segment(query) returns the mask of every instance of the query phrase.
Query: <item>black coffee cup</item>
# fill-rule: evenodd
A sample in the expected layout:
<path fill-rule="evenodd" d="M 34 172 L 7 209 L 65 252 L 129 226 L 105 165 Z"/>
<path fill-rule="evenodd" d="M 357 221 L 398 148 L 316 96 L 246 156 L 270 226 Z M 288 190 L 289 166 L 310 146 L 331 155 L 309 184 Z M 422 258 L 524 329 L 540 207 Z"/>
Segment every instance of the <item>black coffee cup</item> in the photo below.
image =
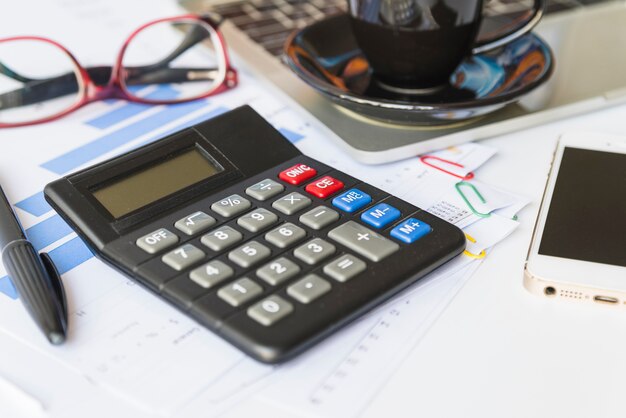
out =
<path fill-rule="evenodd" d="M 422 90 L 426 92 L 447 84 L 450 77 L 463 59 L 471 54 L 478 54 L 501 46 L 529 32 L 538 23 L 543 13 L 545 0 L 535 0 L 533 9 L 520 19 L 515 28 L 504 28 L 492 32 L 487 39 L 477 39 L 482 20 L 483 0 L 348 0 L 348 6 L 351 17 L 353 32 L 359 46 L 370 64 L 376 80 L 384 87 L 418 93 Z"/>

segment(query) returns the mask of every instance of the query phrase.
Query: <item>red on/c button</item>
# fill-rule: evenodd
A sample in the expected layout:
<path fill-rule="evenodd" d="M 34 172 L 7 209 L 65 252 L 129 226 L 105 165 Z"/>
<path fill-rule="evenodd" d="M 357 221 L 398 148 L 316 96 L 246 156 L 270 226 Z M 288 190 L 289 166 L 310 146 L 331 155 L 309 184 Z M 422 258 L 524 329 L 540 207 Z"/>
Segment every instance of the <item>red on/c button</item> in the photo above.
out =
<path fill-rule="evenodd" d="M 344 187 L 344 184 L 340 181 L 329 176 L 325 176 L 306 186 L 305 190 L 309 193 L 319 198 L 323 199 L 331 195 L 340 190 Z"/>
<path fill-rule="evenodd" d="M 293 185 L 298 185 L 311 178 L 317 175 L 317 171 L 314 169 L 304 164 L 297 164 L 279 173 L 279 178 L 284 181 Z"/>

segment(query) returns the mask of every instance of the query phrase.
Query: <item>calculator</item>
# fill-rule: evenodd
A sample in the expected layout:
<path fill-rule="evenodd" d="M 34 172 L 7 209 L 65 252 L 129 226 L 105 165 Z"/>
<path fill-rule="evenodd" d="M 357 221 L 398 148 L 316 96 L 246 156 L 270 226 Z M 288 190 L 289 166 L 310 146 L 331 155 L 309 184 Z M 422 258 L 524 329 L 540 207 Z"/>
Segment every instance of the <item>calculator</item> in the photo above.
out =
<path fill-rule="evenodd" d="M 265 363 L 278 363 L 292 358 L 391 297 L 463 251 L 466 239 L 460 229 L 417 207 L 338 170 L 306 156 L 248 106 L 244 106 L 48 184 L 44 192 L 48 202 L 102 260 L 133 279 L 255 359 Z"/>

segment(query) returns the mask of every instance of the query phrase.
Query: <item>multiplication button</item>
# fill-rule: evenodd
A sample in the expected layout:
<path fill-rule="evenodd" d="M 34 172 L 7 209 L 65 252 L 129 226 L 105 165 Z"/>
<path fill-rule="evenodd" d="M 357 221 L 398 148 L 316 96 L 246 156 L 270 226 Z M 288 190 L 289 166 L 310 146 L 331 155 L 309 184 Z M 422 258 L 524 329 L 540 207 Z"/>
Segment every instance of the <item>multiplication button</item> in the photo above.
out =
<path fill-rule="evenodd" d="M 324 266 L 323 270 L 325 274 L 340 282 L 346 282 L 354 277 L 366 269 L 366 263 L 350 254 L 345 254 L 332 262 Z"/>
<path fill-rule="evenodd" d="M 270 326 L 293 312 L 293 305 L 277 295 L 273 295 L 248 308 L 247 315 L 264 326 Z"/>
<path fill-rule="evenodd" d="M 136 245 L 145 251 L 151 254 L 154 254 L 162 250 L 173 246 L 177 244 L 179 240 L 178 236 L 164 228 L 161 228 L 144 236 L 136 240 Z"/>
<path fill-rule="evenodd" d="M 246 194 L 260 201 L 264 201 L 282 192 L 284 189 L 283 185 L 274 181 L 270 179 L 266 179 L 262 181 L 251 186 L 246 189 Z"/>
<path fill-rule="evenodd" d="M 328 233 L 328 237 L 341 244 L 374 262 L 380 261 L 396 251 L 400 248 L 398 244 L 371 230 L 353 221 L 349 221 L 344 224 L 332 230 Z"/>
<path fill-rule="evenodd" d="M 193 235 L 199 232 L 208 228 L 216 223 L 216 220 L 212 217 L 201 211 L 199 211 L 177 221 L 174 226 L 179 230 L 188 235 Z"/>
<path fill-rule="evenodd" d="M 305 225 L 315 230 L 319 230 L 335 222 L 339 219 L 339 214 L 335 210 L 328 208 L 324 206 L 320 206 L 311 210 L 300 216 L 299 221 Z"/>
<path fill-rule="evenodd" d="M 212 204 L 211 209 L 218 214 L 227 218 L 234 216 L 243 212 L 252 206 L 251 205 L 250 201 L 237 194 L 234 194 Z"/>
<path fill-rule="evenodd" d="M 311 200 L 307 197 L 297 192 L 293 192 L 273 202 L 272 207 L 287 215 L 291 215 L 298 212 L 311 204 Z"/>

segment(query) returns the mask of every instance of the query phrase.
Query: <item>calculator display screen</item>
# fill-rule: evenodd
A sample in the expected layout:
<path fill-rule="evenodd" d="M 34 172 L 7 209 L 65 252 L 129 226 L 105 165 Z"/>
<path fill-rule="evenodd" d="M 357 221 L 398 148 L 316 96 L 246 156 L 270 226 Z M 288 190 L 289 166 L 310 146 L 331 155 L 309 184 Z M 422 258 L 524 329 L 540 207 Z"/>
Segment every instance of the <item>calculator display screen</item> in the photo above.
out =
<path fill-rule="evenodd" d="M 540 254 L 545 255 L 620 266 L 626 266 L 626 154 L 565 147 L 554 188 L 539 249 Z"/>
<path fill-rule="evenodd" d="M 107 185 L 93 192 L 95 199 L 107 209 L 114 218 L 119 218 L 194 184 L 209 178 L 224 170 L 218 164 L 212 161 L 195 148 L 176 155 L 150 167 L 134 173 Z"/>

